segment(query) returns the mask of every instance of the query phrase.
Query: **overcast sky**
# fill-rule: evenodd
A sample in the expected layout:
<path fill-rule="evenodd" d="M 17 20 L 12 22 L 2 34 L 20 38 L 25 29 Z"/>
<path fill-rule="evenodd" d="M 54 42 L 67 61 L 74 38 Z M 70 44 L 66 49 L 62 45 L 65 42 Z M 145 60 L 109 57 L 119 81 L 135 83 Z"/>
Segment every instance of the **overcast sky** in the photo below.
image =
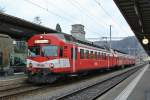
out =
<path fill-rule="evenodd" d="M 134 35 L 130 28 L 113 1 L 114 0 L 0 0 L 0 8 L 5 8 L 5 13 L 24 19 L 33 22 L 35 16 L 39 16 L 40 17 L 42 21 L 42 25 L 55 29 L 56 24 L 59 23 L 61 27 L 63 32 L 70 34 L 71 26 L 73 24 L 83 24 L 85 27 L 86 34 L 86 38 L 93 38 L 104 37 L 109 36 L 109 25 L 112 25 L 112 37 L 125 37 Z"/>

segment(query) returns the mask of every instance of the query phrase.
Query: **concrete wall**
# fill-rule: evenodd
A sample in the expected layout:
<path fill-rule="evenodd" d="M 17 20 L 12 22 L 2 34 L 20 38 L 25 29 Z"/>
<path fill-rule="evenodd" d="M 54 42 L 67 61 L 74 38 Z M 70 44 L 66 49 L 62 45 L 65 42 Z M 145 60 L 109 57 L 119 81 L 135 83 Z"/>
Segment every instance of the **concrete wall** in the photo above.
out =
<path fill-rule="evenodd" d="M 14 40 L 9 37 L 9 36 L 1 34 L 0 35 L 0 52 L 2 52 L 2 65 L 0 65 L 1 66 L 5 67 L 5 68 L 9 67 L 10 63 L 10 57 L 14 52 L 13 43 L 12 45 L 13 41 Z"/>

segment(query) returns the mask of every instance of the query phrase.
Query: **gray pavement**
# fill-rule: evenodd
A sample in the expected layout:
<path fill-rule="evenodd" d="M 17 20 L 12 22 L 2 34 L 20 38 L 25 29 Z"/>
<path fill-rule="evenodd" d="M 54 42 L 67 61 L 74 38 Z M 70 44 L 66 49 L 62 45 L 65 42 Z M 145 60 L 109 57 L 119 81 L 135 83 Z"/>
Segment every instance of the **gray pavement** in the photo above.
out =
<path fill-rule="evenodd" d="M 150 67 L 148 67 L 148 68 L 138 83 L 135 88 L 129 96 L 127 100 L 150 100 Z"/>
<path fill-rule="evenodd" d="M 137 72 L 121 83 L 115 87 L 107 93 L 102 96 L 96 100 L 150 100 L 150 69 L 149 65 L 146 65 L 145 67 L 141 69 Z"/>

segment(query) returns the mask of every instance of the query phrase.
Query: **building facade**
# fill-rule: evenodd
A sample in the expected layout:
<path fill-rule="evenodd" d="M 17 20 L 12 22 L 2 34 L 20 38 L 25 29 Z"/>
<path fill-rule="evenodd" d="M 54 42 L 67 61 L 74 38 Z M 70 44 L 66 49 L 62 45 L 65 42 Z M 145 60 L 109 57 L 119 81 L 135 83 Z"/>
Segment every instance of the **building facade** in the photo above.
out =
<path fill-rule="evenodd" d="M 25 41 L 14 41 L 12 38 L 7 35 L 0 34 L 0 69 L 7 70 L 11 68 L 11 66 L 16 66 L 24 62 L 25 63 L 27 55 L 27 46 Z"/>

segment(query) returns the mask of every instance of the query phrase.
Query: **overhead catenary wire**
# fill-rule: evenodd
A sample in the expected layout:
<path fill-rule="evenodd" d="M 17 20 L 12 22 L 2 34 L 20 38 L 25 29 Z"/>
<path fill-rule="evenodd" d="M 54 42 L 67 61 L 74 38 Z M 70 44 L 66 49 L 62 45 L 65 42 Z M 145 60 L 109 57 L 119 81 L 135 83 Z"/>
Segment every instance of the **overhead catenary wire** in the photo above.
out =
<path fill-rule="evenodd" d="M 58 6 L 53 3 L 54 2 L 50 2 L 47 0 L 45 0 L 45 3 L 48 5 L 51 5 L 56 8 L 63 13 L 66 14 L 67 13 L 68 15 L 68 12 L 67 12 Z M 71 18 L 72 20 L 77 19 L 76 17 L 69 14 L 67 17 Z M 48 6 L 47 7 L 48 10 Z M 56 6 L 57 6 L 58 7 L 56 7 Z"/>
<path fill-rule="evenodd" d="M 97 19 L 96 18 L 93 14 L 94 13 L 89 12 L 87 8 L 83 7 L 78 1 L 74 0 L 73 1 L 69 1 L 72 5 L 78 9 L 80 10 L 78 11 L 85 13 L 83 14 L 87 14 L 85 15 L 90 19 L 92 19 L 89 21 L 93 21 L 97 24 L 105 28 L 106 28 L 106 25 L 104 24 L 99 23 L 99 20 Z M 104 22 L 104 23 L 106 22 L 102 21 L 100 22 Z M 74 2 L 74 3 L 73 4 L 73 2 Z M 94 17 L 93 18 L 93 16 L 94 16 Z"/>
<path fill-rule="evenodd" d="M 67 16 L 60 16 L 62 15 L 55 13 L 57 12 L 52 11 L 45 7 L 42 7 L 42 6 L 38 4 L 33 2 L 33 1 L 28 0 L 24 0 L 31 4 L 40 8 L 48 12 L 49 13 L 58 17 L 65 20 L 67 22 L 74 22 L 75 19 L 76 18 L 71 16 L 70 18 L 70 15 L 66 17 Z M 99 25 L 100 25 L 106 28 L 105 26 L 99 23 L 98 22 L 96 18 L 95 17 L 91 17 L 91 12 L 90 14 L 86 12 L 88 10 L 86 9 L 85 8 L 86 7 L 83 7 L 80 5 L 79 4 L 81 4 L 76 1 L 73 2 L 76 2 L 77 5 L 78 3 L 78 6 L 73 3 L 72 4 L 72 5 L 81 11 L 82 9 L 82 12 L 84 8 L 86 10 L 84 12 L 87 16 L 88 18 L 93 19 L 94 19 L 93 22 L 94 20 L 96 24 Z M 102 35 L 102 33 L 104 34 L 104 32 L 102 32 L 98 31 L 100 32 L 96 32 L 92 30 L 89 28 L 88 29 L 86 25 L 85 28 L 85 29 L 91 32 L 92 32 L 92 35 L 94 33 Z M 96 26 L 97 25 L 93 25 L 93 27 L 92 28 Z"/>
<path fill-rule="evenodd" d="M 104 26 L 104 25 L 99 23 L 99 21 L 95 19 L 95 17 L 91 17 L 92 15 L 86 12 L 88 12 L 87 9 L 86 10 L 84 10 L 84 8 L 80 5 L 77 2 L 69 0 L 70 4 L 72 5 L 81 12 L 82 11 L 83 13 L 90 19 L 89 21 L 93 23 L 93 25 L 92 28 L 96 26 L 95 24 L 97 24 L 98 26 L 102 26 L 102 27 L 106 28 L 106 26 Z M 100 34 L 100 35 L 103 35 L 101 33 L 104 33 L 104 32 L 96 32 L 96 34 Z M 85 27 L 87 30 L 90 30 L 85 26 Z M 85 11 L 83 12 L 83 10 Z M 76 5 L 76 4 L 78 4 Z M 102 28 L 100 27 L 100 28 Z M 74 2 L 74 3 L 73 2 Z M 82 8 L 82 9 L 81 8 Z M 93 21 L 93 22 L 92 21 Z M 94 22 L 94 23 L 93 23 Z M 95 32 L 94 32 L 95 33 Z"/>
<path fill-rule="evenodd" d="M 102 5 L 101 3 L 96 0 L 94 0 L 96 4 L 98 4 L 99 7 L 103 10 L 106 15 L 110 17 L 112 21 L 116 24 L 121 31 L 129 33 L 125 30 L 125 29 L 120 26 L 117 22 L 111 15 L 111 14 L 108 13 Z"/>
<path fill-rule="evenodd" d="M 35 6 L 40 8 L 41 9 L 42 9 L 51 14 L 63 19 L 66 21 L 69 21 L 67 20 L 72 21 L 74 20 L 61 16 L 53 11 L 50 10 L 46 8 L 41 6 L 41 5 L 35 3 L 29 0 L 23 0 Z"/>
<path fill-rule="evenodd" d="M 93 18 L 95 22 L 100 25 L 104 26 L 106 28 L 107 27 L 107 23 L 105 21 L 101 20 L 98 18 L 96 18 L 96 17 L 93 13 L 89 12 L 89 10 L 85 7 L 80 4 L 78 0 L 74 0 L 74 2 L 80 6 L 80 8 L 86 9 L 85 10 L 85 11 L 89 16 L 90 17 L 91 17 L 93 21 Z M 100 22 L 100 23 L 99 24 L 99 22 Z M 102 23 L 102 24 L 101 25 L 101 23 Z"/>
<path fill-rule="evenodd" d="M 74 22 L 74 19 L 70 19 L 62 16 L 46 8 L 41 6 L 41 5 L 35 3 L 29 0 L 23 0 L 39 8 L 44 10 L 49 13 L 58 17 L 65 20 L 67 22 L 72 21 L 70 22 Z M 88 31 L 91 31 L 90 29 L 86 28 Z M 95 32 L 92 31 L 94 34 Z M 86 26 L 85 25 L 85 27 L 86 27 Z"/>
<path fill-rule="evenodd" d="M 96 34 L 100 34 L 100 33 L 96 32 L 94 30 L 91 30 L 91 29 L 87 28 L 87 26 L 84 26 L 86 30 L 88 30 L 89 32 L 96 33 Z M 67 12 L 65 12 L 63 9 L 60 8 L 58 6 L 57 9 L 61 10 L 63 13 L 67 13 Z M 78 19 L 76 17 L 69 15 L 69 17 L 73 18 L 73 21 L 74 19 Z M 52 4 L 54 6 L 57 6 L 52 3 L 50 3 L 48 0 L 46 0 L 46 3 L 49 3 Z M 76 5 L 74 5 L 72 2 L 73 6 L 75 6 L 78 8 Z M 80 7 L 79 10 L 80 10 Z M 102 32 L 101 33 L 102 33 Z"/>

